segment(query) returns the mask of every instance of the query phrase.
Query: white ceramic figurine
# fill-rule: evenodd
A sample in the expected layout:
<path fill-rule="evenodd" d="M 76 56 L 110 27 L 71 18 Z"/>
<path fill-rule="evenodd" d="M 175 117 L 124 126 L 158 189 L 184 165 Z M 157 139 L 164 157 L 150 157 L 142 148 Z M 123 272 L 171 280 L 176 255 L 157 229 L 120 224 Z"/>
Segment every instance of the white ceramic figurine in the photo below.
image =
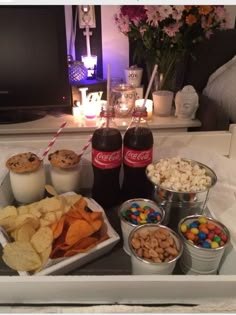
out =
<path fill-rule="evenodd" d="M 194 119 L 195 117 L 196 112 L 199 105 L 199 99 L 198 95 L 193 86 L 189 85 L 185 86 L 183 89 L 177 92 L 175 98 L 175 105 L 176 111 L 175 109 L 175 114 L 178 118 L 187 119 Z"/>

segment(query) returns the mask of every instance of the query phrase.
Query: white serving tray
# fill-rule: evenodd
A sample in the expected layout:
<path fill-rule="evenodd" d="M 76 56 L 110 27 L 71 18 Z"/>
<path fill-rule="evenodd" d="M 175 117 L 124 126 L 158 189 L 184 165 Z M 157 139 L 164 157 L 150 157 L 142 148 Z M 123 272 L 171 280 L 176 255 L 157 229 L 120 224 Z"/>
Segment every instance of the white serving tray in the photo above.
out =
<path fill-rule="evenodd" d="M 63 275 L 76 268 L 78 268 L 87 263 L 105 254 L 111 250 L 118 242 L 120 238 L 117 232 L 113 229 L 108 220 L 102 207 L 94 200 L 90 198 L 85 198 L 88 204 L 88 207 L 93 211 L 99 211 L 103 213 L 104 223 L 106 224 L 108 237 L 110 238 L 98 244 L 86 253 L 80 253 L 76 255 L 70 257 L 64 258 L 50 259 L 45 267 L 41 271 L 37 273 L 37 276 L 50 275 Z M 4 247 L 8 242 L 7 234 L 1 227 L 0 232 L 0 244 Z M 18 271 L 20 276 L 30 276 L 31 274 L 27 272 Z"/>
<path fill-rule="evenodd" d="M 123 274 L 95 275 L 91 273 L 84 275 L 55 275 L 15 276 L 0 276 L 0 304 L 42 304 L 46 305 L 79 304 L 151 304 L 192 304 L 227 303 L 231 303 L 236 300 L 236 264 L 233 258 L 232 263 L 228 260 L 228 265 L 232 266 L 229 275 L 227 267 L 223 269 L 225 274 L 204 276 L 176 275 L 139 275 Z M 12 195 L 7 176 L 0 187 L 0 203 L 2 206 L 12 202 Z M 116 260 L 116 264 L 122 264 L 121 256 L 126 254 L 119 250 Z M 106 254 L 105 259 L 109 259 L 112 252 Z M 108 267 L 112 270 L 112 262 Z"/>

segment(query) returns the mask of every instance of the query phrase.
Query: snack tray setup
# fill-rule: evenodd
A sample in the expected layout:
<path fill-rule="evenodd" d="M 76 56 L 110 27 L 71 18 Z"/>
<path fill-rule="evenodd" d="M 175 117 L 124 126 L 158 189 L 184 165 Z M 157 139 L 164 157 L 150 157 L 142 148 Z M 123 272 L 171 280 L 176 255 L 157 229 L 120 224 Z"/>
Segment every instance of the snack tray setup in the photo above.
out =
<path fill-rule="evenodd" d="M 1 262 L 0 271 L 0 304 L 42 304 L 46 305 L 79 304 L 156 304 L 203 304 L 225 302 L 231 302 L 236 300 L 236 273 L 229 273 L 224 267 L 224 274 L 212 275 L 199 275 L 199 276 L 176 274 L 170 275 L 132 275 L 129 262 L 130 258 L 122 249 L 122 241 L 119 242 L 119 236 L 107 220 L 107 223 L 110 237 L 111 238 L 98 245 L 97 249 L 92 250 L 89 253 L 72 257 L 67 260 L 63 260 L 45 269 L 36 275 L 30 276 L 23 274 L 17 275 L 4 273 L 3 262 Z M 0 205 L 4 206 L 12 202 L 12 196 L 8 174 L 3 181 L 0 188 Z M 89 205 L 92 209 L 97 206 L 94 202 L 88 199 L 90 203 Z M 92 258 L 94 261 L 87 264 L 85 268 L 79 266 L 90 261 Z M 72 268 L 76 268 L 72 273 L 66 274 Z M 111 216 L 118 216 L 115 210 Z M 5 237 L 2 235 L 2 242 L 6 241 Z M 60 273 L 60 275 L 52 275 L 55 273 Z M 108 217 L 110 222 L 110 215 Z"/>

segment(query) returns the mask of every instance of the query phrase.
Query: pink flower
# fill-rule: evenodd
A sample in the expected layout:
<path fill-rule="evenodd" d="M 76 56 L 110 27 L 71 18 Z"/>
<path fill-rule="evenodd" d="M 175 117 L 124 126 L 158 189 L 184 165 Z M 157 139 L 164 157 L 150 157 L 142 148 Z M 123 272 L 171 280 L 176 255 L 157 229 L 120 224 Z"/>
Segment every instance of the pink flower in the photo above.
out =
<path fill-rule="evenodd" d="M 173 12 L 173 10 L 172 6 L 158 6 L 159 16 L 160 14 L 160 19 L 161 21 L 171 16 Z"/>
<path fill-rule="evenodd" d="M 182 18 L 183 11 L 184 7 L 182 6 L 175 6 L 173 9 L 172 15 L 173 19 L 175 19 L 177 21 L 181 20 Z"/>
<path fill-rule="evenodd" d="M 117 13 L 114 17 L 115 21 L 116 25 L 117 24 L 119 31 L 125 34 L 126 36 L 127 34 L 130 30 L 129 20 L 128 16 L 122 16 L 121 13 L 118 17 Z"/>
<path fill-rule="evenodd" d="M 160 17 L 160 15 L 157 9 L 157 7 L 160 7 L 158 6 L 154 6 L 150 5 L 152 6 L 145 6 L 147 18 L 147 23 L 155 27 L 157 27 L 159 23 Z"/>
<path fill-rule="evenodd" d="M 170 26 L 165 26 L 163 29 L 166 34 L 170 37 L 174 37 L 179 30 L 182 25 L 182 23 L 178 22 L 179 23 L 175 23 L 168 25 Z"/>

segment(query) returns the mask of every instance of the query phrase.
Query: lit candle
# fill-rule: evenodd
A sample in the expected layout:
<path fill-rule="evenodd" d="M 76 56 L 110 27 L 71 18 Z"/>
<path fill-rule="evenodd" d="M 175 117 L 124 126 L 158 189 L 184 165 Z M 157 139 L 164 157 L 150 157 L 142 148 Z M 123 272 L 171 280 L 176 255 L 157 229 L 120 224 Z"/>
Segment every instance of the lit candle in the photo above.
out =
<path fill-rule="evenodd" d="M 97 104 L 95 103 L 91 103 L 93 102 L 86 101 L 84 104 L 84 114 L 85 118 L 90 119 L 95 119 L 97 116 Z"/>
<path fill-rule="evenodd" d="M 74 106 L 76 107 L 72 107 L 73 115 L 73 117 L 77 119 L 80 118 L 80 107 L 78 106 Z"/>
<path fill-rule="evenodd" d="M 153 107 L 153 101 L 151 99 L 147 99 L 145 105 L 145 106 L 147 110 L 147 120 L 151 120 L 152 119 Z M 144 100 L 145 99 L 139 99 L 135 101 L 135 106 L 143 106 Z"/>
<path fill-rule="evenodd" d="M 128 108 L 129 107 L 125 104 L 121 104 L 120 107 L 120 111 L 123 112 L 127 112 Z"/>

